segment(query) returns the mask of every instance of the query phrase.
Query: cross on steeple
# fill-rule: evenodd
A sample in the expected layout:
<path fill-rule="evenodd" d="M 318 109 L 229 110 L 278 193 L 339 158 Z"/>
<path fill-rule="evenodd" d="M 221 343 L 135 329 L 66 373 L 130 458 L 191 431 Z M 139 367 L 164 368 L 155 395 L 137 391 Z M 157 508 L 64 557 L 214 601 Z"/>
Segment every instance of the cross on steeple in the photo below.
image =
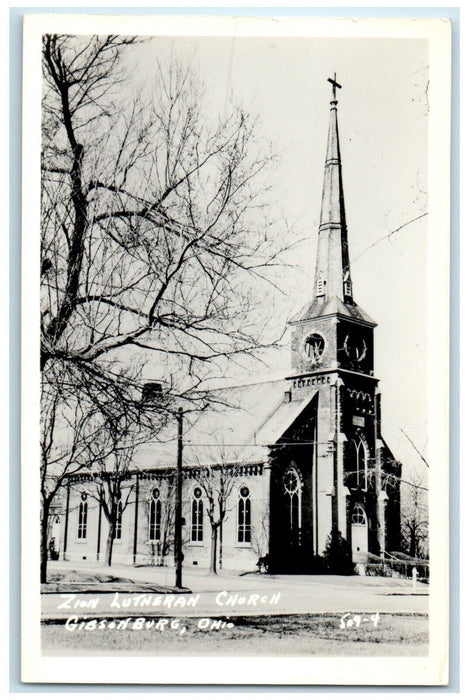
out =
<path fill-rule="evenodd" d="M 332 84 L 332 88 L 333 100 L 336 100 L 336 88 L 337 88 L 341 89 L 342 87 L 336 80 L 336 73 L 334 73 L 334 79 L 330 78 L 326 79 Z"/>

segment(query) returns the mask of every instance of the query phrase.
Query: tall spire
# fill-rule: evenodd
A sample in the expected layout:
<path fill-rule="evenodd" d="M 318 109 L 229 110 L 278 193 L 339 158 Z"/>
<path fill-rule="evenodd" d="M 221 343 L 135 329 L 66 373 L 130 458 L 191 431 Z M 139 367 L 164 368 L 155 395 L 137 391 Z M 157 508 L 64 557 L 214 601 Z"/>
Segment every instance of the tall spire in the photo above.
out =
<path fill-rule="evenodd" d="M 295 321 L 304 321 L 310 319 L 334 315 L 344 316 L 366 324 L 376 326 L 375 322 L 355 303 L 353 296 L 348 247 L 348 238 L 345 211 L 341 161 L 337 117 L 337 107 L 336 90 L 342 87 L 336 80 L 336 75 L 328 79 L 332 86 L 332 99 L 330 103 L 330 117 L 319 227 L 315 276 L 312 300 L 304 307 Z"/>
<path fill-rule="evenodd" d="M 317 302 L 338 299 L 343 302 L 353 304 L 352 287 L 349 263 L 347 231 L 345 212 L 341 161 L 337 117 L 337 108 L 336 89 L 341 88 L 334 73 L 334 78 L 327 78 L 332 85 L 332 99 L 330 103 L 330 119 L 325 166 L 318 241 L 314 292 Z"/>

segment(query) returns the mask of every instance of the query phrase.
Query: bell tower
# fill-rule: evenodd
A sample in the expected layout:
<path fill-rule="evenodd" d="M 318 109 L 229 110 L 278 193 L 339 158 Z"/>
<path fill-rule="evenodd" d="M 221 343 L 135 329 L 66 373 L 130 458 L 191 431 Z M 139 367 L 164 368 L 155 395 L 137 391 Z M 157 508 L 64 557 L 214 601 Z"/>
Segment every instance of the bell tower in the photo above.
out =
<path fill-rule="evenodd" d="M 314 553 L 321 554 L 332 527 L 337 527 L 356 553 L 364 550 L 379 553 L 385 549 L 384 497 L 381 491 L 381 474 L 382 444 L 380 432 L 380 407 L 377 380 L 374 376 L 373 333 L 376 323 L 356 304 L 351 274 L 337 114 L 338 110 L 337 90 L 341 88 L 335 77 L 328 79 L 332 86 L 332 94 L 318 235 L 316 266 L 310 300 L 297 317 L 291 321 L 291 392 L 293 400 L 316 396 L 317 414 L 314 439 L 316 444 L 312 468 L 312 503 L 314 542 Z M 359 524 L 361 541 L 357 540 Z"/>
<path fill-rule="evenodd" d="M 330 106 L 330 119 L 324 173 L 315 274 L 311 299 L 292 324 L 292 369 L 300 374 L 327 369 L 347 368 L 352 371 L 373 375 L 373 329 L 377 325 L 354 301 L 349 255 L 338 126 L 336 89 L 341 87 L 335 79 L 327 79 L 331 82 L 333 91 Z"/>

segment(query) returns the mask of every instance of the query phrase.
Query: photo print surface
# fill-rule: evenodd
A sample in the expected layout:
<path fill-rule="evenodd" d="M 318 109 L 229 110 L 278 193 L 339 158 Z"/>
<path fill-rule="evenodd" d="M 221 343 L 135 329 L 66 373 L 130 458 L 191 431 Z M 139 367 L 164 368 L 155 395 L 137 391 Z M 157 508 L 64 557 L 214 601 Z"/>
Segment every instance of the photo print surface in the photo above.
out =
<path fill-rule="evenodd" d="M 449 72 L 444 60 L 432 83 L 435 56 L 446 57 L 450 39 L 445 21 L 375 21 L 356 28 L 343 20 L 272 25 L 271 21 L 189 20 L 177 25 L 169 18 L 152 18 L 151 32 L 141 18 L 76 18 L 75 30 L 66 17 L 27 18 L 25 102 L 33 107 L 30 138 L 41 173 L 24 173 L 32 226 L 23 236 L 40 270 L 24 280 L 34 322 L 22 366 L 31 368 L 34 391 L 23 425 L 38 423 L 29 435 L 23 510 L 31 535 L 23 550 L 33 624 L 23 636 L 25 679 L 73 682 L 85 658 L 89 682 L 239 682 L 227 668 L 229 658 L 245 659 L 247 682 L 289 682 L 287 668 L 298 668 L 298 683 L 360 683 L 365 666 L 371 668 L 368 683 L 445 681 L 445 506 L 431 512 L 441 525 L 436 538 L 428 510 L 435 488 L 447 489 L 447 416 L 444 331 L 437 339 L 432 323 L 445 321 L 447 234 L 434 232 L 448 211 L 431 211 L 429 193 L 446 191 Z M 430 368 L 438 352 L 443 359 L 438 410 L 430 405 Z M 436 127 L 446 138 L 436 155 L 429 146 Z M 337 657 L 344 663 L 343 677 L 332 673 Z M 176 671 L 181 656 L 186 660 L 182 677 Z M 433 163 L 443 162 L 438 180 Z M 132 663 L 119 670 L 122 655 Z"/>

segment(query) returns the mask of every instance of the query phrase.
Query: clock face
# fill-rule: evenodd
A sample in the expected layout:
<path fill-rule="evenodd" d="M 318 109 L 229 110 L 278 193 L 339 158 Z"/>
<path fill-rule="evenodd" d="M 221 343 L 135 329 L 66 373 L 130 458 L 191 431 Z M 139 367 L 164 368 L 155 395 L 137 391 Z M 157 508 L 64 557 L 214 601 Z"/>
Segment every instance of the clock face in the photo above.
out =
<path fill-rule="evenodd" d="M 324 352 L 325 346 L 325 341 L 323 336 L 318 333 L 312 333 L 305 338 L 304 345 L 304 353 L 306 357 L 310 362 L 314 364 L 318 362 Z"/>
<path fill-rule="evenodd" d="M 367 348 L 365 340 L 359 333 L 352 331 L 345 337 L 344 347 L 347 357 L 351 360 L 355 362 L 359 362 L 364 359 L 367 351 Z"/>

